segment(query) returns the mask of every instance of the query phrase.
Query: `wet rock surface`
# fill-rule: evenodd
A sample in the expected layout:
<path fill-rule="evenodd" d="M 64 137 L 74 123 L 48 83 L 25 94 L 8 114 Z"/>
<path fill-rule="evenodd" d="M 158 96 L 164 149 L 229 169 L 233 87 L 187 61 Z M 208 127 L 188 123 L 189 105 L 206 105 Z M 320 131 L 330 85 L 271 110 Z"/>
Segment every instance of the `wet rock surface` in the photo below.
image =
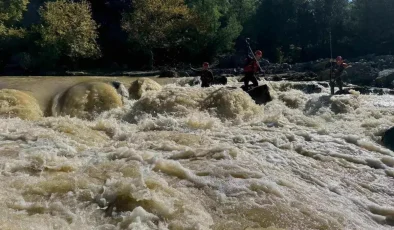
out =
<path fill-rule="evenodd" d="M 246 91 L 252 98 L 255 102 L 257 104 L 262 105 L 260 104 L 265 104 L 268 102 L 272 101 L 272 95 L 271 95 L 269 87 L 266 85 L 260 85 L 262 86 L 258 86 L 247 91 Z M 246 89 L 244 87 L 240 87 L 244 90 Z"/>
<path fill-rule="evenodd" d="M 393 152 L 394 150 L 394 127 L 391 127 L 391 128 L 387 130 L 384 134 L 382 138 L 383 145 L 388 148 L 392 150 Z"/>

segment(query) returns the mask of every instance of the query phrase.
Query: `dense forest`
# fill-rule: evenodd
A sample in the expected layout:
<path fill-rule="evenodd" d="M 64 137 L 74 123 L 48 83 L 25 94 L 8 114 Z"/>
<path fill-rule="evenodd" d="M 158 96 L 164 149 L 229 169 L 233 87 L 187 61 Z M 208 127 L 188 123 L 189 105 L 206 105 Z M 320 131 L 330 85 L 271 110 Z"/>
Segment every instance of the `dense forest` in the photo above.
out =
<path fill-rule="evenodd" d="M 85 0 L 81 1 L 51 0 L 0 0 L 0 72 L 4 72 L 7 68 L 19 68 L 28 73 L 35 73 L 47 70 L 108 69 L 144 70 L 166 66 L 176 66 L 201 63 L 203 61 L 215 62 L 233 56 L 241 56 L 246 54 L 245 38 L 249 37 L 253 49 L 262 49 L 265 58 L 272 62 L 300 62 L 330 56 L 329 39 L 331 32 L 334 55 L 353 57 L 368 54 L 391 54 L 394 50 L 394 0 L 206 0 Z"/>

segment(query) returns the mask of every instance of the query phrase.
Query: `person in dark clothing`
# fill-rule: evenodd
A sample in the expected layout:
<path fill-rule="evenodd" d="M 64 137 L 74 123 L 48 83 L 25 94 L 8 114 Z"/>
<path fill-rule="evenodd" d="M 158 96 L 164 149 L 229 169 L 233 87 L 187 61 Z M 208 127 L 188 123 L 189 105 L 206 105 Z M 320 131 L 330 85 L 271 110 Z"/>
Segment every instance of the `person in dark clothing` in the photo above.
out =
<path fill-rule="evenodd" d="M 339 86 L 338 87 L 341 92 L 343 89 L 343 79 L 342 79 L 345 68 L 352 67 L 345 63 L 344 64 L 343 58 L 340 56 L 339 55 L 336 59 L 336 63 L 333 65 L 333 69 L 334 79 L 330 81 L 331 93 L 331 94 L 335 94 L 334 93 L 335 86 Z"/>
<path fill-rule="evenodd" d="M 261 59 L 262 55 L 262 51 L 258 50 L 255 53 L 255 55 L 256 59 L 250 55 L 246 58 L 246 63 L 244 69 L 245 76 L 243 80 L 244 82 L 244 90 L 247 91 L 249 87 L 249 81 L 252 81 L 253 85 L 253 87 L 257 87 L 258 86 L 258 82 L 256 77 L 255 75 L 260 69 L 260 67 L 258 61 Z"/>
<path fill-rule="evenodd" d="M 213 75 L 212 71 L 209 70 L 209 64 L 208 62 L 204 62 L 203 64 L 203 68 L 202 70 L 198 70 L 191 67 L 190 66 L 191 70 L 192 70 L 200 75 L 201 83 L 201 87 L 210 87 L 213 83 L 214 78 Z"/>

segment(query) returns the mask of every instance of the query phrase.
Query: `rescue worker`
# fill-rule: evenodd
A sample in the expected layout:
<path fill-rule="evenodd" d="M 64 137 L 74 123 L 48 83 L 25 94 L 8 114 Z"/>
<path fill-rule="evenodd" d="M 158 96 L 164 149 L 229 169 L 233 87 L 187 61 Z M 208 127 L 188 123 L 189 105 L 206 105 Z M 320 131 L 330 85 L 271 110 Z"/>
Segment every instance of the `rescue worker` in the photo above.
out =
<path fill-rule="evenodd" d="M 204 62 L 203 64 L 203 68 L 201 71 L 190 67 L 191 69 L 192 70 L 200 75 L 201 85 L 201 87 L 210 87 L 213 83 L 214 77 L 212 71 L 209 70 L 209 64 L 208 62 Z"/>
<path fill-rule="evenodd" d="M 262 51 L 258 50 L 255 53 L 255 55 L 256 59 L 250 55 L 246 58 L 246 63 L 244 68 L 244 72 L 245 76 L 243 79 L 244 83 L 244 90 L 247 91 L 249 87 L 249 82 L 250 80 L 253 84 L 253 87 L 257 87 L 258 86 L 258 82 L 256 77 L 255 75 L 260 69 L 258 61 L 262 58 Z"/>
<path fill-rule="evenodd" d="M 333 64 L 333 68 L 332 72 L 334 75 L 334 79 L 330 81 L 331 93 L 332 94 L 334 94 L 334 90 L 335 86 L 337 86 L 341 92 L 343 89 L 343 78 L 342 80 L 344 70 L 349 67 L 352 67 L 345 63 L 344 64 L 343 58 L 340 56 L 338 56 L 334 65 Z"/>

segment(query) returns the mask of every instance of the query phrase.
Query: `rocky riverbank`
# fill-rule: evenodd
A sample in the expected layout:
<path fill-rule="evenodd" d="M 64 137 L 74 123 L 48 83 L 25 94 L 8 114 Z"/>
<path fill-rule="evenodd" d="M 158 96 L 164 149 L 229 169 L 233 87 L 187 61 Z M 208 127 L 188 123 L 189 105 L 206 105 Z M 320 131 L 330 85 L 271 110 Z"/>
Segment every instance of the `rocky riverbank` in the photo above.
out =
<path fill-rule="evenodd" d="M 372 54 L 367 56 L 345 60 L 345 62 L 353 66 L 345 70 L 344 77 L 344 81 L 349 84 L 366 87 L 394 88 L 394 55 L 376 56 Z M 260 63 L 264 71 L 266 80 L 277 81 L 285 80 L 288 81 L 328 81 L 330 77 L 330 66 L 329 59 L 320 59 L 314 61 L 294 64 L 282 63 L 271 63 L 264 59 Z M 39 73 L 43 76 L 126 76 L 135 77 L 156 76 L 162 78 L 192 77 L 197 75 L 196 73 L 187 68 L 182 69 L 166 68 L 162 67 L 152 71 L 67 71 L 57 72 Z M 221 79 L 228 77 L 241 76 L 243 73 L 241 66 L 234 66 L 234 68 L 212 68 L 214 75 Z M 16 74 L 12 71 L 3 73 L 3 75 L 11 76 L 14 75 L 27 75 L 23 73 Z"/>

